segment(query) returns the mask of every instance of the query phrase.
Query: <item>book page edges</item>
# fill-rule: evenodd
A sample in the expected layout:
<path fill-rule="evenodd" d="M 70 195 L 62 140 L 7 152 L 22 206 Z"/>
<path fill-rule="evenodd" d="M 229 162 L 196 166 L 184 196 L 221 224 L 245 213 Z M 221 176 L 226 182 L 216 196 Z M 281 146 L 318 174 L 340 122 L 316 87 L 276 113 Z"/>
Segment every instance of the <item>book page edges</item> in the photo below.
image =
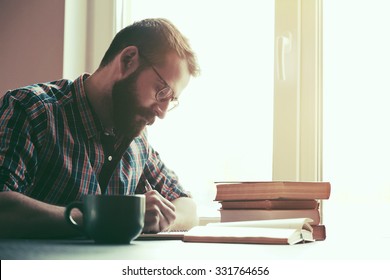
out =
<path fill-rule="evenodd" d="M 202 226 L 196 226 L 184 234 L 183 241 L 202 242 L 232 243 L 246 243 L 269 244 L 295 244 L 301 242 L 305 238 L 308 242 L 313 240 L 311 232 L 304 230 L 306 233 L 303 234 L 301 230 L 281 228 L 261 228 L 239 227 L 224 227 Z"/>
<path fill-rule="evenodd" d="M 297 229 L 305 229 L 311 231 L 313 230 L 309 223 L 314 221 L 309 218 L 293 218 L 291 219 L 284 219 L 264 220 L 244 221 L 232 222 L 214 223 L 210 223 L 206 225 L 210 227 L 212 226 L 217 227 L 244 227 L 267 228 L 274 228 Z"/>

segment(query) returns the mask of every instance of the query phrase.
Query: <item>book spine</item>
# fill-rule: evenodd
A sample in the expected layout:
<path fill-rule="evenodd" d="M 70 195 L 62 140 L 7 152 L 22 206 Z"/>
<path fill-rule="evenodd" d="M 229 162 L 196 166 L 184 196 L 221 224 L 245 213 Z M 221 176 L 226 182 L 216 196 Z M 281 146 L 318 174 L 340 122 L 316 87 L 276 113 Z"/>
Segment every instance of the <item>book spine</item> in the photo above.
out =
<path fill-rule="evenodd" d="M 326 239 L 326 229 L 325 225 L 321 224 L 322 225 L 312 225 L 313 231 L 313 238 L 317 241 L 322 241 Z"/>

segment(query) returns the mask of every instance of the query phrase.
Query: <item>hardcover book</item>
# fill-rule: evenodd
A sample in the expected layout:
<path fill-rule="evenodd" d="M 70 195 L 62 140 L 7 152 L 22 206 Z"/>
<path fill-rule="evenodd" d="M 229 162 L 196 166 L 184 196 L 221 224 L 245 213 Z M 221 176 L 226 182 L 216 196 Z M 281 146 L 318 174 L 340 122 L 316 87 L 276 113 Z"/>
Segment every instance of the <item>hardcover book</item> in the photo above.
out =
<path fill-rule="evenodd" d="M 320 213 L 318 209 L 286 210 L 273 210 L 251 209 L 238 210 L 236 209 L 230 210 L 220 209 L 221 222 L 249 221 L 256 220 L 267 220 L 278 219 L 301 218 L 309 218 L 312 220 L 311 225 L 318 225 L 320 222 Z"/>
<path fill-rule="evenodd" d="M 297 200 L 310 199 L 328 199 L 330 195 L 330 182 L 302 182 L 266 181 L 262 182 L 259 181 L 255 182 L 215 182 L 217 190 L 215 201 L 249 200 L 291 199 Z"/>

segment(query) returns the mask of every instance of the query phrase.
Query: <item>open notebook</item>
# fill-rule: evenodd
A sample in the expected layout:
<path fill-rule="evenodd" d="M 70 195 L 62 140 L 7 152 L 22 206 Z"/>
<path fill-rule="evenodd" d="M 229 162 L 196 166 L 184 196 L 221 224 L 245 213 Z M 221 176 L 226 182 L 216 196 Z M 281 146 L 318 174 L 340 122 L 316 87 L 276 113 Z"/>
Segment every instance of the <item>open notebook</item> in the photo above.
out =
<path fill-rule="evenodd" d="M 236 222 L 214 223 L 210 223 L 205 226 L 197 226 L 186 232 L 165 232 L 153 234 L 143 234 L 136 240 L 152 240 L 175 239 L 180 239 L 186 242 L 199 242 L 222 243 L 239 243 L 262 244 L 294 244 L 304 242 L 314 241 L 313 236 L 313 230 L 309 223 L 313 220 L 306 218 L 299 218 L 295 219 L 282 219 L 272 220 L 252 221 Z"/>

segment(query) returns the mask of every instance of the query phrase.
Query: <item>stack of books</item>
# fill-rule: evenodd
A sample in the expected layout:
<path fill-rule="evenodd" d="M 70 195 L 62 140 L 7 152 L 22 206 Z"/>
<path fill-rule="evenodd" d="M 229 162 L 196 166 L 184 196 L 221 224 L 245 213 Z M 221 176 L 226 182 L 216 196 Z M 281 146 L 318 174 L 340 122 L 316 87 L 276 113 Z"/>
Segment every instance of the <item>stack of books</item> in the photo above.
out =
<path fill-rule="evenodd" d="M 293 182 L 270 181 L 266 182 L 216 182 L 217 191 L 215 200 L 221 203 L 220 214 L 222 223 L 231 222 L 285 219 L 302 218 L 308 218 L 310 226 L 313 228 L 313 238 L 316 240 L 325 240 L 326 236 L 326 230 L 325 226 L 322 222 L 322 214 L 320 208 L 320 201 L 330 198 L 330 182 Z"/>

